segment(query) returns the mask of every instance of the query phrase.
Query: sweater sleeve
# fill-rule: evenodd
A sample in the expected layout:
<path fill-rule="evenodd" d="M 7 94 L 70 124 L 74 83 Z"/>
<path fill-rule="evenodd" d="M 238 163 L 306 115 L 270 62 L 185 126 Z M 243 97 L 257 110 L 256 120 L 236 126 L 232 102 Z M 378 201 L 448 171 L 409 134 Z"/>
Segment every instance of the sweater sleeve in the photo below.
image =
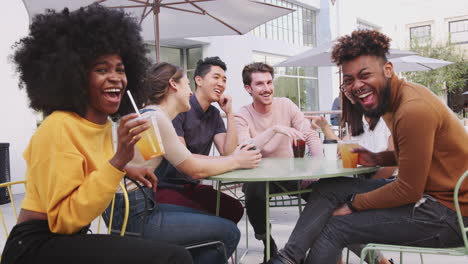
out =
<path fill-rule="evenodd" d="M 249 129 L 249 123 L 246 117 L 246 112 L 248 112 L 243 110 L 245 109 L 241 109 L 238 113 L 235 114 L 235 124 L 237 132 L 238 142 L 239 144 L 243 144 L 251 141 L 252 140 Z"/>
<path fill-rule="evenodd" d="M 356 195 L 353 205 L 357 210 L 363 210 L 381 208 L 391 208 L 413 203 L 419 200 L 423 194 L 430 169 L 436 132 L 438 128 L 437 113 L 421 100 L 416 100 L 410 103 L 395 116 L 395 132 L 394 136 L 397 140 L 396 152 L 398 151 L 398 156 L 399 176 L 395 181 L 371 192 Z"/>
<path fill-rule="evenodd" d="M 110 165 L 109 160 L 113 153 L 111 128 L 108 124 L 103 126 L 94 124 L 72 113 L 56 111 L 47 117 L 33 136 L 23 155 L 27 164 L 27 187 L 25 199 L 22 204 L 22 208 L 33 211 L 47 214 L 49 228 L 52 232 L 62 234 L 71 234 L 75 233 L 87 225 L 105 210 L 117 189 L 119 182 L 123 177 L 125 173 Z"/>
<path fill-rule="evenodd" d="M 88 175 L 84 175 L 83 167 L 86 167 L 86 162 L 81 156 L 71 153 L 56 152 L 48 161 L 49 172 L 48 174 L 45 188 L 40 188 L 47 193 L 41 195 L 48 201 L 46 207 L 49 225 L 50 230 L 55 233 L 68 234 L 75 233 L 88 224 L 105 210 L 116 191 L 119 182 L 125 174 L 114 167 L 108 162 L 99 165 L 99 167 Z"/>

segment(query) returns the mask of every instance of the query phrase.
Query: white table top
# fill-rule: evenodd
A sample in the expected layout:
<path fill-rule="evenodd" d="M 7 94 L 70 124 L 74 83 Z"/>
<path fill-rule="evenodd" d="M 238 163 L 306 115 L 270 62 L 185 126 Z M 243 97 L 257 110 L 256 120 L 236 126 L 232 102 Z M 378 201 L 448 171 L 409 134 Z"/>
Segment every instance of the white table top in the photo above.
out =
<path fill-rule="evenodd" d="M 373 172 L 379 169 L 378 167 L 343 168 L 341 160 L 335 161 L 331 160 L 307 158 L 263 158 L 259 167 L 254 169 L 245 169 L 232 171 L 215 176 L 208 177 L 207 180 L 226 181 L 239 181 L 243 182 L 270 181 L 278 181 L 295 180 L 308 179 L 327 178 L 364 173 Z"/>

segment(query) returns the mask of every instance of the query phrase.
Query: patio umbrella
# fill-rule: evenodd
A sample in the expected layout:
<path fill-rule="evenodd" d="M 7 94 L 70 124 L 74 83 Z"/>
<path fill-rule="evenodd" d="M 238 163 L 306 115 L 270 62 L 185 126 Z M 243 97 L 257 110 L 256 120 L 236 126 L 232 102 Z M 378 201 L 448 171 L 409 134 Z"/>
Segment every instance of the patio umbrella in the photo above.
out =
<path fill-rule="evenodd" d="M 393 64 L 395 72 L 408 72 L 423 71 L 432 70 L 452 64 L 453 62 L 446 61 L 432 58 L 415 55 L 401 57 L 397 58 L 389 59 Z"/>
<path fill-rule="evenodd" d="M 281 63 L 274 65 L 277 67 L 296 67 L 301 66 L 305 67 L 310 66 L 336 66 L 331 57 L 332 49 L 336 41 L 332 41 L 317 46 L 297 55 L 290 57 L 284 61 L 280 62 Z M 394 49 L 390 49 L 389 53 L 386 58 L 394 58 L 412 55 L 417 53 L 409 51 Z"/>
<path fill-rule="evenodd" d="M 256 1 L 250 0 L 23 0 L 31 20 L 35 14 L 42 13 L 47 9 L 61 10 L 67 6 L 71 11 L 94 3 L 113 8 L 122 8 L 136 17 L 143 28 L 143 40 L 155 42 L 156 50 L 156 61 L 160 61 L 160 39 L 174 39 L 181 38 L 245 34 L 256 27 L 266 22 L 294 11 L 291 9 Z"/>

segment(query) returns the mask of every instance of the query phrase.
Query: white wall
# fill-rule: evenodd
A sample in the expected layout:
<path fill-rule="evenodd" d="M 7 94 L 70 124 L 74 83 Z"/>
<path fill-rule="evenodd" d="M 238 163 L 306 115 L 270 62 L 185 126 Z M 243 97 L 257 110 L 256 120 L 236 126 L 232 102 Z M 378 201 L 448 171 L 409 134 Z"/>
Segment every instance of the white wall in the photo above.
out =
<path fill-rule="evenodd" d="M 26 98 L 24 90 L 18 90 L 18 77 L 15 72 L 13 64 L 9 61 L 8 56 L 12 55 L 13 51 L 11 47 L 14 43 L 27 34 L 28 26 L 28 16 L 21 0 L 11 0 L 7 3 L 3 3 L 2 15 L 0 17 L 0 25 L 2 34 L 2 38 L 0 42 L 0 78 L 2 81 L 2 87 L 0 90 L 0 111 L 2 118 L 2 127 L 0 130 L 0 142 L 5 142 L 10 143 L 10 176 L 12 181 L 24 179 L 26 169 L 22 154 L 28 143 L 30 138 L 36 127 L 36 119 L 33 113 L 28 107 L 28 102 Z"/>
<path fill-rule="evenodd" d="M 460 20 L 468 18 L 468 2 L 465 0 L 451 0 L 447 2 L 444 1 L 428 0 L 418 4 L 408 0 L 399 0 L 403 3 L 401 4 L 406 6 L 408 10 L 413 10 L 417 8 L 425 12 L 415 12 L 410 15 L 408 11 L 404 11 L 402 20 L 396 21 L 394 26 L 399 32 L 398 37 L 394 40 L 401 46 L 407 48 L 409 47 L 409 27 L 420 25 L 431 25 L 431 33 L 433 40 L 439 43 L 444 43 L 448 38 L 448 21 Z M 468 52 L 468 45 L 458 45 Z"/>

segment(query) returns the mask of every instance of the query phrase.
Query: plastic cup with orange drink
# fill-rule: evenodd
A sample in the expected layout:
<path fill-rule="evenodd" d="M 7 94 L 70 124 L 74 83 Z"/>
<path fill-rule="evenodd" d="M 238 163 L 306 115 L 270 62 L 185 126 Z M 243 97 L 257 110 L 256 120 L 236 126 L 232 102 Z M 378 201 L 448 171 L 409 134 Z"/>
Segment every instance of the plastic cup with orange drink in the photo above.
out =
<path fill-rule="evenodd" d="M 145 119 L 150 123 L 151 127 L 141 133 L 141 138 L 136 144 L 140 152 L 145 160 L 149 160 L 163 155 L 165 153 L 164 148 L 161 142 L 160 134 L 157 125 L 153 120 L 151 116 L 147 116 L 143 117 L 139 117 L 138 119 Z"/>
<path fill-rule="evenodd" d="M 341 157 L 343 164 L 343 168 L 356 168 L 357 166 L 359 155 L 358 153 L 352 153 L 351 150 L 352 149 L 361 147 L 356 140 L 346 140 L 344 141 L 340 141 L 338 145 L 339 151 L 340 153 L 341 151 Z"/>
<path fill-rule="evenodd" d="M 164 154 L 164 148 L 160 136 L 159 130 L 157 124 L 151 116 L 141 116 L 136 104 L 130 91 L 127 89 L 127 93 L 136 113 L 138 114 L 138 118 L 134 120 L 143 119 L 148 121 L 151 127 L 141 133 L 140 134 L 141 138 L 136 144 L 140 152 L 145 160 L 149 160 L 160 156 Z"/>

